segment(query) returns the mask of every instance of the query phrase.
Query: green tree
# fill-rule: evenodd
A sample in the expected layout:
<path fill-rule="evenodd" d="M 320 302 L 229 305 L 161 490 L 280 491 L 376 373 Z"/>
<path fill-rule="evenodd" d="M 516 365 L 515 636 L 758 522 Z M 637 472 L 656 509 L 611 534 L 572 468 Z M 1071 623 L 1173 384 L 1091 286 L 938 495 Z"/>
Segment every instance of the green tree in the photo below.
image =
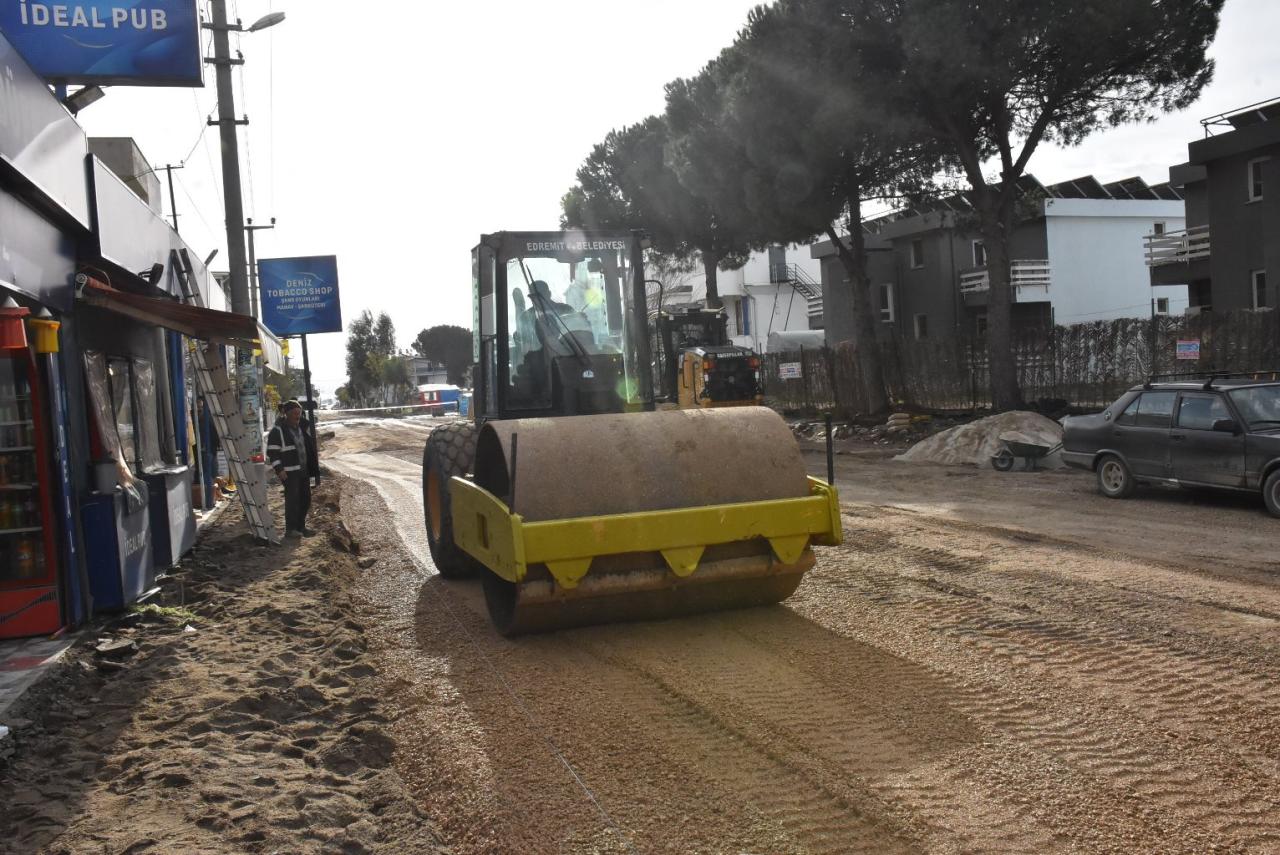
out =
<path fill-rule="evenodd" d="M 988 349 L 992 398 L 996 409 L 1015 408 L 1022 403 L 1012 351 L 1009 240 L 1017 215 L 1018 183 L 1040 143 L 1075 144 L 1096 130 L 1190 106 L 1212 75 L 1213 63 L 1205 54 L 1216 33 L 1223 0 L 952 0 L 847 0 L 832 5 L 824 20 L 844 33 L 859 64 L 855 75 L 867 99 L 878 101 L 881 114 L 912 114 L 949 148 L 970 187 L 969 196 L 981 223 L 989 270 Z M 993 158 L 999 167 L 994 182 L 984 173 L 984 163 Z"/>
<path fill-rule="evenodd" d="M 385 403 L 389 389 L 386 379 L 386 362 L 397 355 L 394 325 L 387 313 L 380 313 L 376 318 L 371 311 L 366 310 L 349 324 L 346 345 L 347 382 L 344 388 L 351 407 L 361 407 Z"/>
<path fill-rule="evenodd" d="M 448 382 L 457 385 L 462 385 L 467 371 L 473 361 L 473 344 L 471 330 L 455 325 L 438 325 L 422 330 L 411 344 L 412 350 L 419 356 L 444 365 L 448 375 Z"/>
<path fill-rule="evenodd" d="M 664 116 L 670 136 L 665 146 L 665 163 L 685 188 L 699 201 L 700 211 L 688 238 L 701 254 L 707 284 L 708 306 L 721 307 L 716 279 L 717 269 L 735 270 L 747 262 L 751 251 L 785 239 L 784 235 L 771 233 L 749 209 L 742 175 L 749 165 L 740 141 L 721 124 L 728 83 L 737 69 L 736 55 L 731 47 L 694 77 L 678 79 L 666 85 L 666 108 Z"/>
<path fill-rule="evenodd" d="M 716 274 L 719 269 L 734 269 L 745 263 L 750 245 L 741 235 L 731 233 L 720 225 L 726 219 L 711 209 L 707 202 L 687 188 L 668 160 L 671 133 L 664 117 L 652 116 L 636 124 L 610 132 L 602 143 L 596 145 L 577 173 L 578 183 L 562 197 L 562 226 L 566 228 L 609 229 L 643 229 L 651 239 L 653 250 L 675 263 L 698 255 L 702 263 L 706 280 L 708 306 L 720 308 Z"/>
<path fill-rule="evenodd" d="M 871 291 L 862 221 L 863 203 L 868 200 L 919 196 L 927 192 L 939 163 L 936 153 L 920 141 L 927 138 L 902 117 L 879 114 L 863 99 L 849 54 L 850 44 L 828 20 L 839 0 L 783 0 L 774 6 L 755 9 L 736 42 L 716 62 L 718 104 L 712 125 L 743 149 L 732 176 L 724 175 L 699 187 L 717 205 L 743 204 L 762 230 L 780 242 L 807 242 L 821 234 L 831 240 L 849 281 L 856 355 L 865 401 L 871 413 L 882 414 L 889 406 L 877 336 L 879 324 L 871 309 Z M 727 190 L 731 197 L 722 203 L 718 197 Z"/>

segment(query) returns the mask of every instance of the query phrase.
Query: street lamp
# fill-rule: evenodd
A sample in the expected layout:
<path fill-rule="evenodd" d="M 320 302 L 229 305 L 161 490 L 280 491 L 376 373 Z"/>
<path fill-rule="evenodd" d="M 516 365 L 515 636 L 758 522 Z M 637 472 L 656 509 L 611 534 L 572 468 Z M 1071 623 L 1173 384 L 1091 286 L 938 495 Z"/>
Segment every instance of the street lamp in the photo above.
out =
<path fill-rule="evenodd" d="M 260 18 L 247 29 L 247 32 L 257 32 L 275 25 L 282 22 L 285 18 L 285 14 L 282 10 L 268 13 Z"/>

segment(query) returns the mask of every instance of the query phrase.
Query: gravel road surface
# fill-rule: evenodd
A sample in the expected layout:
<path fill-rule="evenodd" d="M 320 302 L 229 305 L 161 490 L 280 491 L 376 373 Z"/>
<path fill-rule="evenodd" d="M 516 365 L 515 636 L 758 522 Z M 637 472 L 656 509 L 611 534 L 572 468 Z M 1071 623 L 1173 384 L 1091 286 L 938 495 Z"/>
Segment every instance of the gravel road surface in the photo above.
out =
<path fill-rule="evenodd" d="M 1280 565 L 1275 546 L 1280 527 L 1255 501 L 1152 492 L 1126 502 L 1104 500 L 1084 473 L 1000 473 L 897 463 L 875 448 L 837 458 L 847 544 L 822 551 L 798 593 L 781 606 L 655 623 L 597 627 L 508 641 L 489 628 L 478 583 L 446 583 L 433 573 L 423 531 L 418 465 L 429 422 L 339 426 L 324 448 L 328 465 L 350 477 L 341 504 L 348 525 L 380 561 L 366 574 L 361 600 L 375 630 L 371 646 L 392 678 L 398 770 L 455 852 L 696 852 L 703 853 L 1280 851 Z M 826 466 L 816 453 L 808 458 L 816 473 Z"/>

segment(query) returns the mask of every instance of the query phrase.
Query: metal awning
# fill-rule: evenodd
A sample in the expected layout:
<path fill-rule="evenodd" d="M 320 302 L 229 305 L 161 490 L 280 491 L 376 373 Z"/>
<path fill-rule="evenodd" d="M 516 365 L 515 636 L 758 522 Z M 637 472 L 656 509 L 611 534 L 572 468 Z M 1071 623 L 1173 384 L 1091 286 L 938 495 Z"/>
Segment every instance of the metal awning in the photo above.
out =
<path fill-rule="evenodd" d="M 169 299 L 148 297 L 118 290 L 88 276 L 79 298 L 86 303 L 118 313 L 142 322 L 175 331 L 192 338 L 243 348 L 261 350 L 265 366 L 278 373 L 286 371 L 281 341 L 253 317 L 180 303 Z"/>

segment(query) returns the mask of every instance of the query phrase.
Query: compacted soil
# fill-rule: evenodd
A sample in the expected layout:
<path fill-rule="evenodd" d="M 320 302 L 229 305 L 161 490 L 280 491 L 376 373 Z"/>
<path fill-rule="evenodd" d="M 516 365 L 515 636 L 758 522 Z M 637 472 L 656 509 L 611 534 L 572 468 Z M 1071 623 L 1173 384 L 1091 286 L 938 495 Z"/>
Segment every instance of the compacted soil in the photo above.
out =
<path fill-rule="evenodd" d="M 896 463 L 885 446 L 844 442 L 836 464 L 846 544 L 823 550 L 795 596 L 779 606 L 668 621 L 595 627 L 507 641 L 490 629 L 479 582 L 445 582 L 434 572 L 425 543 L 418 466 L 431 419 L 326 423 L 321 452 L 336 473 L 316 500 L 322 536 L 268 551 L 251 545 L 234 508 L 165 585 L 163 603 L 194 611 L 148 614 L 99 629 L 89 640 L 136 641 L 139 649 L 100 656 L 89 643 L 27 700 L 15 759 L 0 775 L 0 852 L 36 852 L 777 853 L 1280 852 L 1280 525 L 1255 501 L 1147 491 L 1126 503 L 1102 499 L 1082 472 L 1014 473 Z M 826 471 L 822 455 L 810 453 L 812 471 Z"/>
<path fill-rule="evenodd" d="M 1274 546 L 1280 527 L 1255 501 L 1151 492 L 1124 503 L 1102 499 L 1084 473 L 996 473 L 988 469 L 921 466 L 892 461 L 884 447 L 846 448 L 837 459 L 846 543 L 820 552 L 818 565 L 791 599 L 776 607 L 653 623 L 604 626 L 505 641 L 489 627 L 478 582 L 445 582 L 434 573 L 425 547 L 418 468 L 428 424 L 385 422 L 337 427 L 326 452 L 329 465 L 349 476 L 342 493 L 343 520 L 378 561 L 358 587 L 370 644 L 389 682 L 397 769 L 454 852 L 846 853 L 851 852 L 1280 852 L 1280 563 Z M 821 455 L 810 454 L 813 471 L 826 470 Z"/>

